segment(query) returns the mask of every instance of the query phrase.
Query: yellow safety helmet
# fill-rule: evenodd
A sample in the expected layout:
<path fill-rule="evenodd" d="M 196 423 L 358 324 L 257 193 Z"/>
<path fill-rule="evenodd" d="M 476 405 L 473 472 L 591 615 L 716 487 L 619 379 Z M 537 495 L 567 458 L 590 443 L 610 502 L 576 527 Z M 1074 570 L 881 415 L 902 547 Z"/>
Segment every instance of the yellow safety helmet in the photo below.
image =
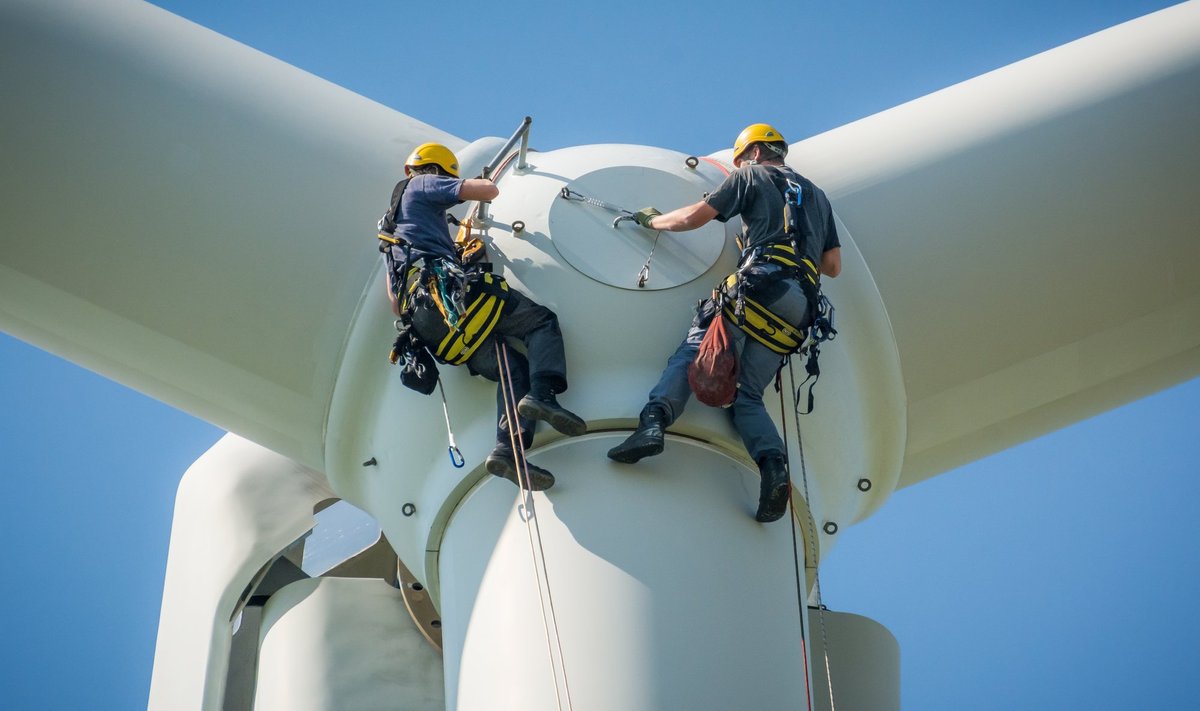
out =
<path fill-rule="evenodd" d="M 733 148 L 733 157 L 736 166 L 740 154 L 750 145 L 757 142 L 771 143 L 776 142 L 785 142 L 783 136 L 771 125 L 763 123 L 757 123 L 746 127 L 736 138 Z"/>
<path fill-rule="evenodd" d="M 459 177 L 459 167 L 457 159 L 453 152 L 444 145 L 430 142 L 419 145 L 414 149 L 405 162 L 405 174 L 409 174 L 409 169 L 413 167 L 431 164 L 436 164 L 453 177 Z"/>

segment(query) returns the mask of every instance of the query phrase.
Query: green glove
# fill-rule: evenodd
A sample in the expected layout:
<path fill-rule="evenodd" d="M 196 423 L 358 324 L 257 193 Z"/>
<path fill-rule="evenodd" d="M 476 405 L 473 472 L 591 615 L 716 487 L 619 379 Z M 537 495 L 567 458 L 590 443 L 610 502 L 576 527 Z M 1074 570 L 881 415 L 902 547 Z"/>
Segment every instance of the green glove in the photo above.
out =
<path fill-rule="evenodd" d="M 633 217 L 636 222 L 641 226 L 648 229 L 653 229 L 650 224 L 653 217 L 658 216 L 662 214 L 659 210 L 653 207 L 646 207 L 634 213 Z"/>

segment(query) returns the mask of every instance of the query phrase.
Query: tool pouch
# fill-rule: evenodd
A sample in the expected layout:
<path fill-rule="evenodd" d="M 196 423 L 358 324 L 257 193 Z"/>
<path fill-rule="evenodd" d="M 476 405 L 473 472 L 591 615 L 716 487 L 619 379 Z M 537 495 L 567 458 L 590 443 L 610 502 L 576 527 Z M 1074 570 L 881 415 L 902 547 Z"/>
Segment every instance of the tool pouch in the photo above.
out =
<path fill-rule="evenodd" d="M 426 347 L 416 337 L 410 324 L 405 324 L 400 328 L 389 357 L 390 362 L 401 367 L 401 381 L 403 385 L 422 394 L 430 395 L 437 386 L 439 375 L 436 363 Z"/>

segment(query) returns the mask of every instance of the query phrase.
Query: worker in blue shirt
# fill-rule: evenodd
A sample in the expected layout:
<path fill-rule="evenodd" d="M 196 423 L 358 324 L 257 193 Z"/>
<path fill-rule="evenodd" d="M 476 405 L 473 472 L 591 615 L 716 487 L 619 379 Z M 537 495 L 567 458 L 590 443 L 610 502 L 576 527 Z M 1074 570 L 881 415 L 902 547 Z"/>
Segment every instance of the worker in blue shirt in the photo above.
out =
<path fill-rule="evenodd" d="M 427 143 L 417 147 L 405 162 L 406 179 L 397 184 L 389 211 L 380 222 L 380 233 L 392 235 L 390 262 L 408 267 L 402 276 L 388 269 L 388 293 L 394 312 L 404 318 L 402 303 L 421 342 L 442 362 L 465 363 L 470 372 L 497 383 L 498 422 L 495 447 L 485 460 L 486 471 L 520 484 L 514 442 L 523 449 L 532 445 L 535 421 L 545 421 L 561 433 L 574 437 L 588 431 L 584 420 L 558 403 L 555 396 L 568 388 L 563 340 L 556 314 L 505 283 L 488 269 L 462 263 L 448 227 L 447 209 L 466 200 L 490 201 L 500 194 L 494 182 L 484 178 L 460 179 L 456 155 L 442 144 Z M 526 462 L 529 488 L 536 491 L 552 487 L 555 478 L 549 471 Z M 518 417 L 517 430 L 512 433 L 504 404 L 504 375 L 510 380 Z M 459 321 L 468 321 L 481 303 L 487 317 L 481 329 L 465 328 Z M 501 364 L 497 342 L 505 345 L 514 340 L 524 343 L 526 356 L 511 347 L 504 348 L 507 364 Z"/>

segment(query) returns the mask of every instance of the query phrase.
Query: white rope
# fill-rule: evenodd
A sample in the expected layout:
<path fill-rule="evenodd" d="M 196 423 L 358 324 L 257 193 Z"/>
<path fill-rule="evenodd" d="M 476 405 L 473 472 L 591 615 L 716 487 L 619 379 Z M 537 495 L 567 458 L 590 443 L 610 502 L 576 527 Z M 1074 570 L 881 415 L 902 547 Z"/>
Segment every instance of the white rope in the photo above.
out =
<path fill-rule="evenodd" d="M 786 454 L 790 449 L 788 445 L 786 412 L 780 380 L 780 370 L 776 371 L 776 386 L 780 400 L 781 418 L 784 422 L 783 433 L 785 460 L 788 464 L 788 488 L 789 528 L 791 533 L 793 560 L 800 625 L 803 669 L 805 684 L 805 698 L 808 711 L 812 711 L 813 702 L 810 681 L 810 669 L 808 656 L 806 627 L 808 610 L 806 600 L 807 596 L 801 578 L 802 567 L 796 539 L 796 527 L 798 520 L 794 499 L 794 488 L 791 483 L 790 461 Z"/>
<path fill-rule="evenodd" d="M 836 711 L 828 650 L 828 640 L 824 616 L 824 607 L 821 591 L 819 565 L 816 565 L 816 535 L 815 524 L 810 513 L 807 520 L 809 532 L 808 541 L 809 552 L 814 563 L 814 579 L 819 623 L 821 634 L 827 686 L 829 692 L 830 710 Z M 803 444 L 800 430 L 799 421 L 800 414 L 797 407 L 794 412 L 798 451 L 800 456 L 805 503 L 811 501 L 809 492 Z M 794 373 L 790 357 L 788 361 L 789 377 L 794 386 Z M 793 516 L 797 515 L 793 507 Z"/>
<path fill-rule="evenodd" d="M 507 355 L 507 345 L 497 338 L 496 348 L 501 379 L 502 396 L 511 444 L 517 469 L 518 483 L 517 507 L 519 512 L 524 508 L 525 514 L 519 514 L 526 526 L 546 641 L 548 655 L 555 687 L 557 708 L 562 711 L 562 700 L 565 695 L 567 709 L 573 711 L 565 661 L 547 568 L 544 548 L 530 483 L 524 443 L 519 433 L 519 423 Z M 562 668 L 562 686 L 560 691 L 558 668 L 560 664 Z M 558 665 L 554 659 L 554 651 L 556 645 L 558 654 Z"/>

